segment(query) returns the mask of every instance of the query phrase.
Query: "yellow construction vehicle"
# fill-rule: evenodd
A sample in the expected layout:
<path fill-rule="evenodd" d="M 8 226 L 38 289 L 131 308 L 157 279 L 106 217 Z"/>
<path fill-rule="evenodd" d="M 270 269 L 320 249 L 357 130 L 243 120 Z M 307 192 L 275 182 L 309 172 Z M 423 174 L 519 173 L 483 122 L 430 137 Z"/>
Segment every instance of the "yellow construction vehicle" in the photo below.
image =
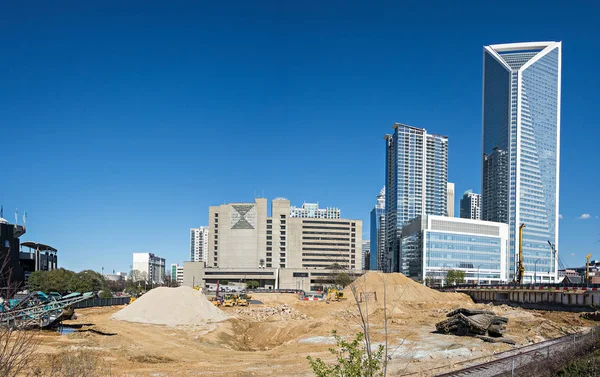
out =
<path fill-rule="evenodd" d="M 212 297 L 210 300 L 213 305 L 218 307 L 219 306 L 221 305 L 221 301 L 218 297 L 214 296 L 216 297 Z"/>
<path fill-rule="evenodd" d="M 249 297 L 244 293 L 239 293 L 241 294 L 237 295 L 237 305 L 240 306 L 249 306 Z"/>
<path fill-rule="evenodd" d="M 517 273 L 515 281 L 519 285 L 523 283 L 523 281 L 525 270 L 523 260 L 523 228 L 525 228 L 525 224 L 521 224 L 519 228 L 519 252 L 518 267 L 516 273 Z"/>
<path fill-rule="evenodd" d="M 225 294 L 223 299 L 223 303 L 222 303 L 224 307 L 232 307 L 236 305 L 237 303 L 236 296 L 232 294 Z"/>
<path fill-rule="evenodd" d="M 585 282 L 588 283 L 590 282 L 589 268 L 590 260 L 592 254 L 590 252 L 586 257 L 586 265 L 585 278 Z"/>
<path fill-rule="evenodd" d="M 327 291 L 326 302 L 336 301 L 340 301 L 345 299 L 342 292 L 336 289 L 332 289 L 330 287 Z"/>

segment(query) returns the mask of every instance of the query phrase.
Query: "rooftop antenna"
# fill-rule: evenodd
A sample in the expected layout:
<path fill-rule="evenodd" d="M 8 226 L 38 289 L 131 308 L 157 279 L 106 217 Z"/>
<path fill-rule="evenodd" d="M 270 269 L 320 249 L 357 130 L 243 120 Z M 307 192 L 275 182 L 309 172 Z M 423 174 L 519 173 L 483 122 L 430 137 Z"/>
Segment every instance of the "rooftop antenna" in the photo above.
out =
<path fill-rule="evenodd" d="M 5 217 L 3 215 L 3 206 L 4 205 L 0 206 L 0 218 L 1 218 Z"/>
<path fill-rule="evenodd" d="M 15 225 L 18 225 L 18 209 L 15 209 Z"/>
<path fill-rule="evenodd" d="M 23 223 L 23 225 L 26 226 L 27 214 L 27 213 L 25 210 L 22 217 Z"/>

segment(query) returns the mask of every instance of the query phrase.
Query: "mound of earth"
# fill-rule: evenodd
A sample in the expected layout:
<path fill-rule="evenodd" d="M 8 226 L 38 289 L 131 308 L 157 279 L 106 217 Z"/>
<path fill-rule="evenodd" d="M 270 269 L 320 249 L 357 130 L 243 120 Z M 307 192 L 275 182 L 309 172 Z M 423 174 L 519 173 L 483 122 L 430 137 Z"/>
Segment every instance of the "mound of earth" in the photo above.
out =
<path fill-rule="evenodd" d="M 220 322 L 229 318 L 226 314 L 211 303 L 202 292 L 193 289 L 189 287 L 182 286 L 175 288 L 160 287 L 151 290 L 120 311 L 114 314 L 111 318 L 124 321 L 135 322 L 150 324 L 160 324 L 172 326 L 183 325 L 202 325 L 208 323 Z"/>
<path fill-rule="evenodd" d="M 391 309 L 398 304 L 409 303 L 435 303 L 456 301 L 458 304 L 467 302 L 468 303 L 472 302 L 470 298 L 464 294 L 440 292 L 427 287 L 411 279 L 400 273 L 385 273 L 370 271 L 356 279 L 351 285 L 345 288 L 343 292 L 345 297 L 349 299 L 353 299 L 352 287 L 356 288 L 357 293 L 360 301 L 364 301 L 368 300 L 369 305 L 379 308 L 383 307 L 384 299 L 384 285 L 385 287 L 387 305 Z"/>

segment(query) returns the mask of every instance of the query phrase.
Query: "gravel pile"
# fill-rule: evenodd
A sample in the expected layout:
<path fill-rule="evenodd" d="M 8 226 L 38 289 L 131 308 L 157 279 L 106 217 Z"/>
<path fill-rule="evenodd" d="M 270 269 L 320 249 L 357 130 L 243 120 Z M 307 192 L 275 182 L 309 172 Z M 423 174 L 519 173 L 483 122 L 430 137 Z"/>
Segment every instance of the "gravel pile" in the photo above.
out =
<path fill-rule="evenodd" d="M 186 325 L 202 325 L 208 323 L 220 322 L 228 318 L 226 314 L 211 303 L 202 292 L 193 289 L 189 287 L 179 287 L 175 288 L 159 287 L 148 292 L 123 309 L 113 315 L 112 318 L 118 320 L 150 324 L 159 324 L 171 326 Z"/>

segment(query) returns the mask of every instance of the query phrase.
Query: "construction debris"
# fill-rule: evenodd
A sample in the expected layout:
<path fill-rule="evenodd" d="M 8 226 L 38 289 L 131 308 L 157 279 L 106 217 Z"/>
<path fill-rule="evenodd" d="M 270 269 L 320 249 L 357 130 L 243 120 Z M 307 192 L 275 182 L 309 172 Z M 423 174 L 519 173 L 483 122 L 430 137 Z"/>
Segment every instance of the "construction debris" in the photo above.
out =
<path fill-rule="evenodd" d="M 460 336 L 473 336 L 488 342 L 502 342 L 510 344 L 516 344 L 511 339 L 502 338 L 508 318 L 495 315 L 493 312 L 484 310 L 473 310 L 464 308 L 460 308 L 447 314 L 449 318 L 436 324 L 436 329 L 440 332 L 448 334 L 450 333 Z"/>
<path fill-rule="evenodd" d="M 268 321 L 291 320 L 304 320 L 309 318 L 308 316 L 294 309 L 290 306 L 286 304 L 282 304 L 274 307 L 253 307 L 241 308 L 236 311 L 239 317 L 256 321 Z"/>

